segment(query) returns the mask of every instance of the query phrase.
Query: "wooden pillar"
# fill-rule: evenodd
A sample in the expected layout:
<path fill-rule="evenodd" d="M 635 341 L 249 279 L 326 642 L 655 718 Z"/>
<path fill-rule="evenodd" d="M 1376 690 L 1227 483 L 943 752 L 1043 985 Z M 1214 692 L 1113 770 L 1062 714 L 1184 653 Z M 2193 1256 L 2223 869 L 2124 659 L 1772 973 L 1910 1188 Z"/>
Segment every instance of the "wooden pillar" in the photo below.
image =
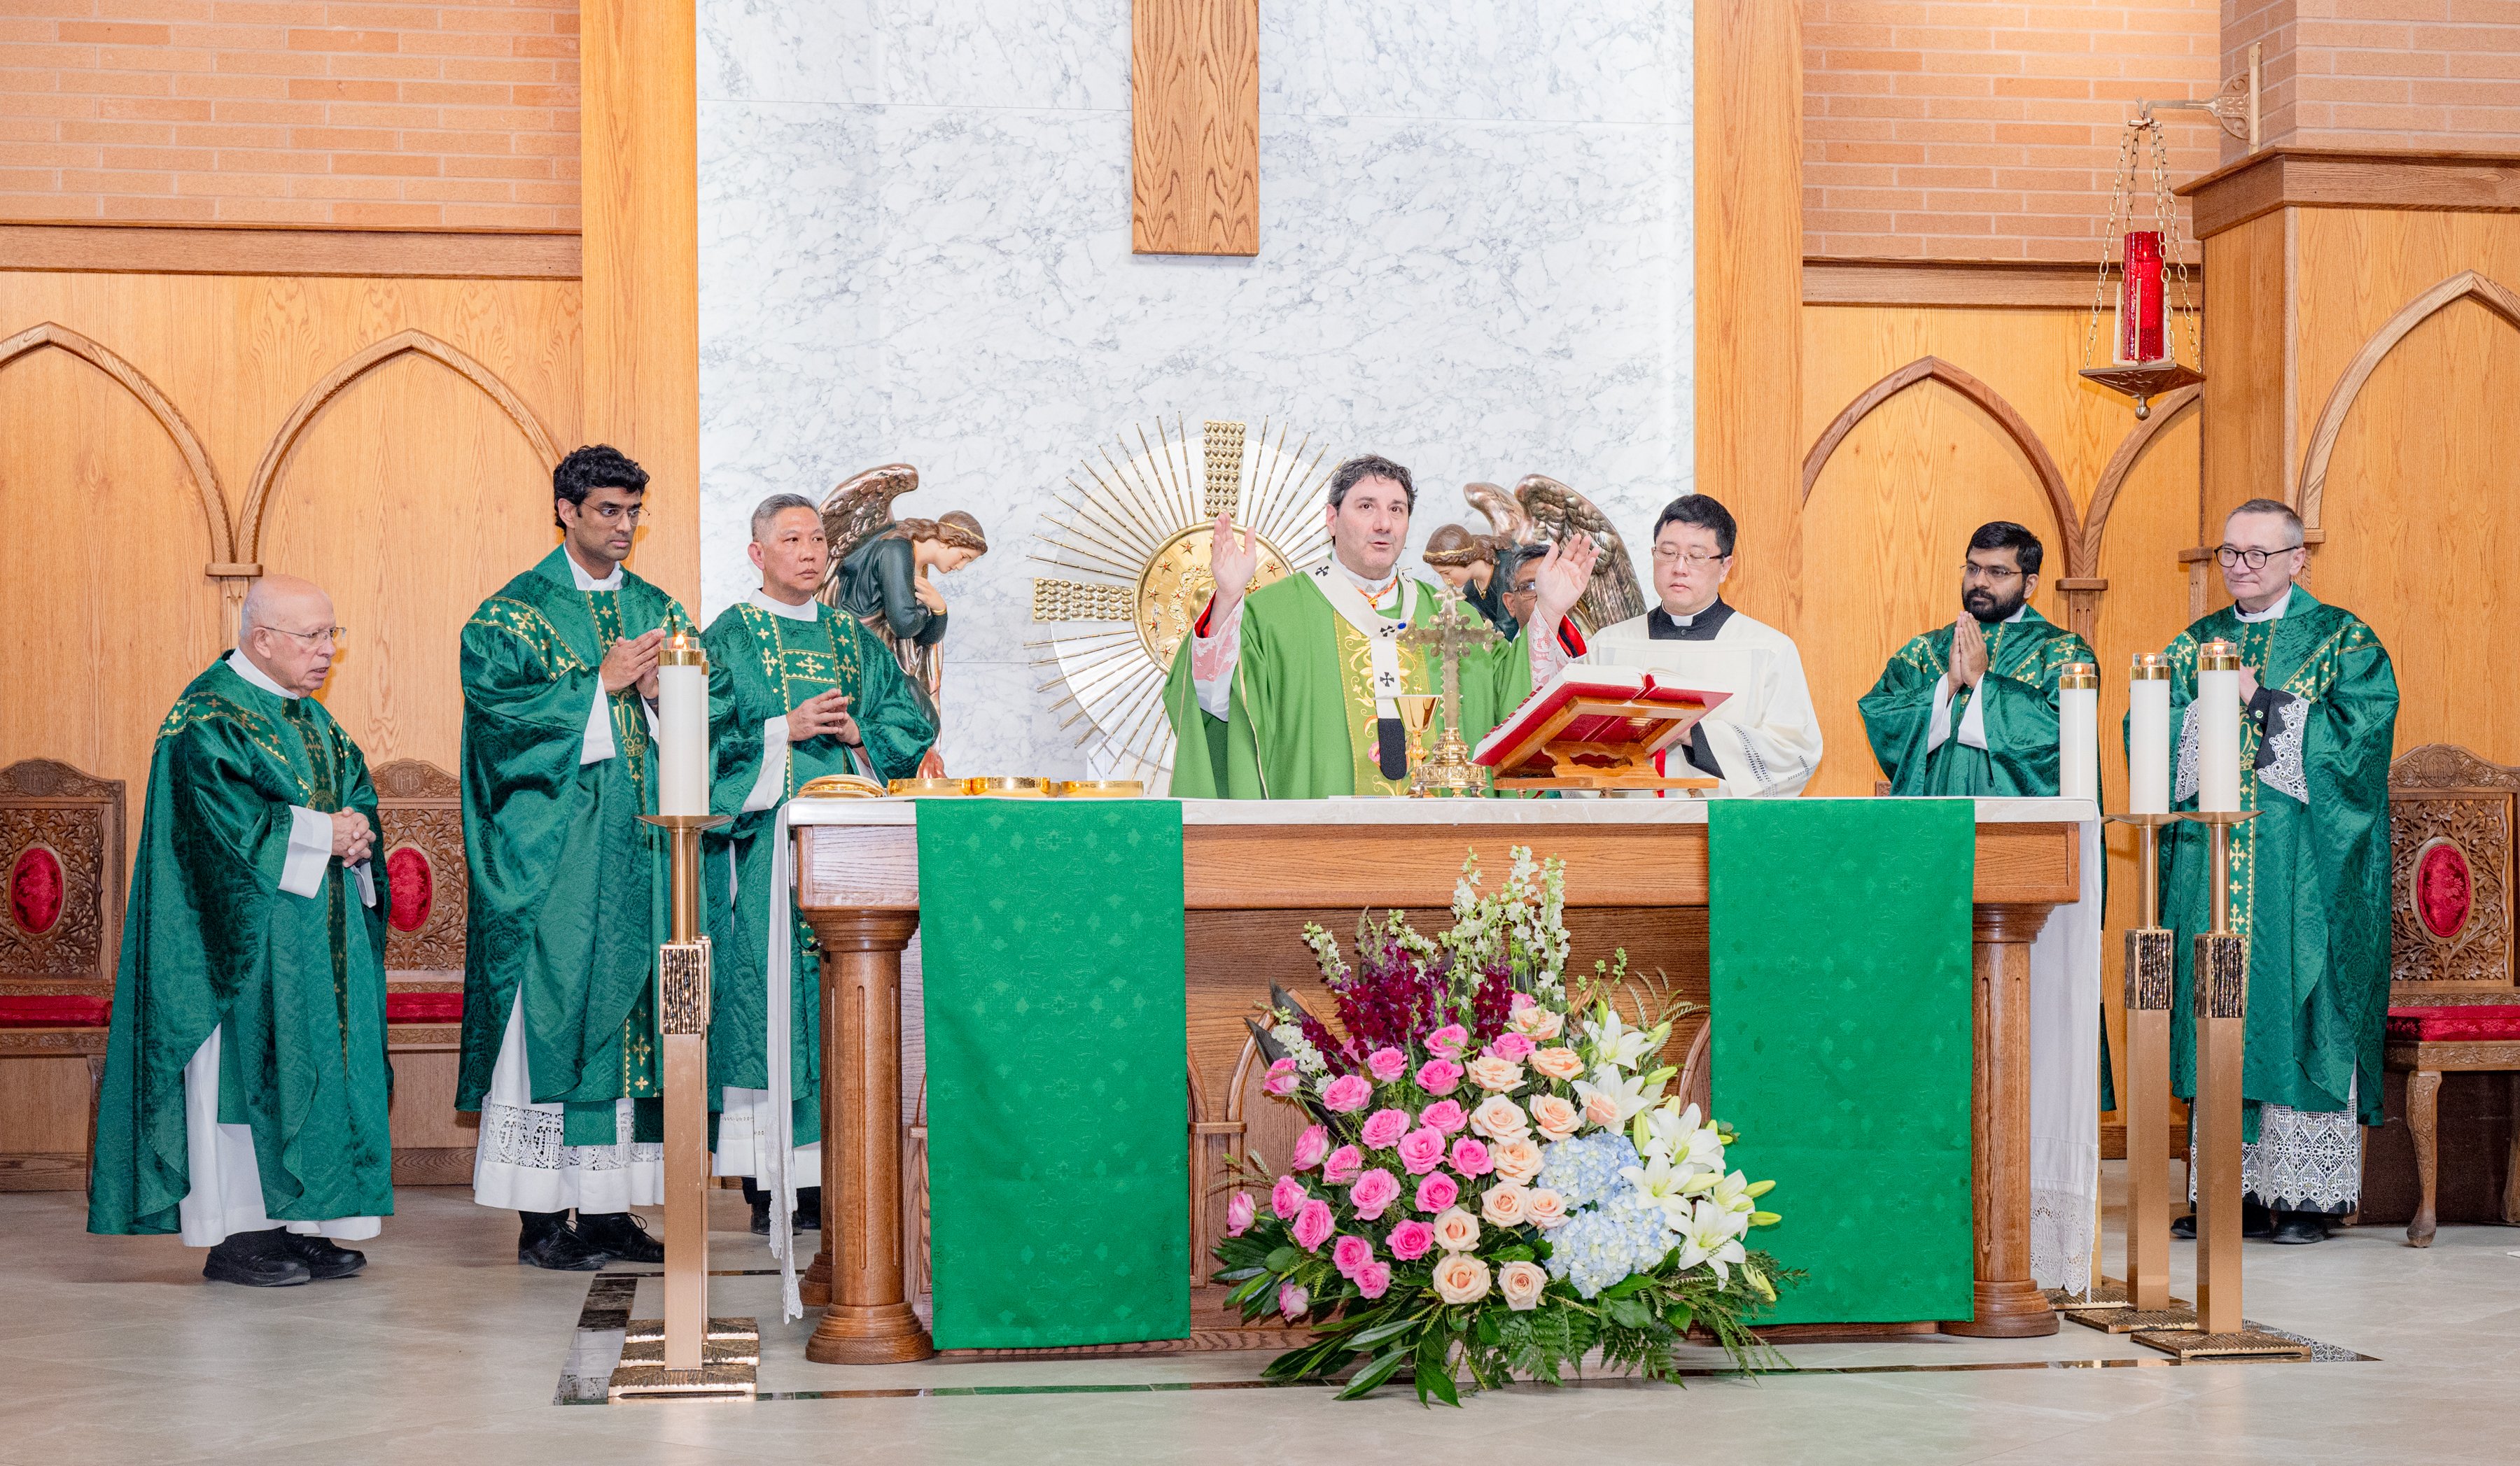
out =
<path fill-rule="evenodd" d="M 1974 1077 L 1972 1114 L 1972 1196 L 1977 1245 L 1973 1321 L 1943 1323 L 1943 1332 L 1979 1337 L 2024 1337 L 2055 1333 L 2059 1320 L 2032 1279 L 2030 1261 L 2030 946 L 2052 910 L 2048 904 L 1982 904 L 1973 908 Z"/>
<path fill-rule="evenodd" d="M 823 1050 L 823 1249 L 807 1274 L 829 1306 L 805 1349 L 807 1358 L 822 1363 L 891 1363 L 929 1357 L 935 1350 L 907 1299 L 902 1193 L 901 1040 L 900 1013 L 901 955 L 918 924 L 915 911 L 810 910 L 805 912 L 822 947 Z"/>

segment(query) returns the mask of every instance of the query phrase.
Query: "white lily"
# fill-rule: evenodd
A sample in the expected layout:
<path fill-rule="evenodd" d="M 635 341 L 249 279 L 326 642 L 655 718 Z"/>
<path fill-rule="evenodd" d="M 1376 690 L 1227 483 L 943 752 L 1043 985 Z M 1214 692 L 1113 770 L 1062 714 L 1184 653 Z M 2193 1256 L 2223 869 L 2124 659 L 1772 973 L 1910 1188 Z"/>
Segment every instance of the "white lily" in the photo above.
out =
<path fill-rule="evenodd" d="M 1723 1164 L 1723 1143 L 1715 1129 L 1704 1124 L 1698 1107 L 1690 1103 L 1684 1110 L 1680 1096 L 1672 1096 L 1640 1118 L 1637 1141 L 1641 1154 L 1667 1156 L 1676 1165 L 1686 1164 L 1720 1172 Z"/>
<path fill-rule="evenodd" d="M 1622 1168 L 1621 1175 L 1663 1211 L 1666 1225 L 1675 1232 L 1687 1231 L 1693 1217 L 1688 1182 L 1692 1178 L 1687 1169 L 1676 1169 L 1667 1162 L 1656 1159 L 1642 1167 L 1633 1166 Z"/>
<path fill-rule="evenodd" d="M 1749 1223 L 1748 1220 L 1757 1210 L 1755 1202 L 1749 1192 L 1749 1184 L 1744 1173 L 1734 1170 L 1710 1188 L 1709 1202 L 1740 1220 L 1739 1225 L 1745 1229 Z"/>
<path fill-rule="evenodd" d="M 1710 1202 L 1700 1201 L 1693 1210 L 1688 1224 L 1682 1234 L 1682 1245 L 1678 1265 L 1683 1270 L 1704 1262 L 1713 1270 L 1720 1286 L 1729 1281 L 1728 1266 L 1746 1263 L 1746 1251 L 1730 1225 L 1730 1215 Z"/>
<path fill-rule="evenodd" d="M 1623 1069 L 1634 1069 L 1647 1053 L 1659 1048 L 1670 1033 L 1667 1023 L 1648 1032 L 1625 1025 L 1616 1008 L 1605 1001 L 1600 1006 L 1599 1015 L 1586 1026 L 1598 1065 Z"/>
<path fill-rule="evenodd" d="M 1612 1101 L 1617 1116 L 1605 1129 L 1622 1127 L 1634 1116 L 1655 1102 L 1668 1076 L 1667 1070 L 1661 1077 L 1625 1075 L 1605 1062 L 1596 1069 L 1593 1081 L 1575 1081 L 1574 1088 L 1587 1104 L 1588 1112 L 1597 1097 Z"/>

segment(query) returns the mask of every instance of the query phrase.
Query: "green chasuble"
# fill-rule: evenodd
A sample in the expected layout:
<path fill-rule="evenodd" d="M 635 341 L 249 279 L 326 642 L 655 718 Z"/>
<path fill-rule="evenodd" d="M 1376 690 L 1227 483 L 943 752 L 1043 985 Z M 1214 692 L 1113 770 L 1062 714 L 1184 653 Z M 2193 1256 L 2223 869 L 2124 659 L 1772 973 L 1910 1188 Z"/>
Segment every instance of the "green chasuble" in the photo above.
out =
<path fill-rule="evenodd" d="M 562 547 L 476 608 L 462 632 L 462 810 L 471 878 L 459 1110 L 479 1109 L 520 991 L 533 1101 L 567 1104 L 565 1145 L 615 1143 L 614 1100 L 660 1094 L 652 977 L 659 934 L 668 930 L 666 840 L 638 818 L 656 809 L 656 767 L 649 722 L 636 686 L 608 696 L 613 757 L 581 762 L 603 656 L 613 642 L 688 622 L 678 602 L 624 568 L 617 591 L 579 590 Z M 642 1113 L 642 1132 L 657 1122 Z"/>
<path fill-rule="evenodd" d="M 2188 725 L 2201 644 L 2218 639 L 2236 644 L 2263 689 L 2242 719 L 2241 804 L 2258 817 L 2231 829 L 2230 923 L 2248 939 L 2249 972 L 2242 1090 L 2254 1118 L 2259 1101 L 2314 1112 L 2339 1112 L 2354 1102 L 2363 1126 L 2382 1123 L 2382 1038 L 2390 979 L 2390 850 L 2387 780 L 2399 698 L 2391 663 L 2375 633 L 2359 618 L 2295 587 L 2280 617 L 2245 623 L 2228 606 L 2196 622 L 2171 644 L 2173 736 Z M 2182 822 L 2164 830 L 2163 913 L 2177 937 L 2172 1063 L 2175 1092 L 2194 1095 L 2191 935 L 2209 927 L 2208 838 L 2203 826 Z M 2195 809 L 2195 751 L 2182 737 L 2177 759 L 2177 809 Z"/>
<path fill-rule="evenodd" d="M 355 808 L 375 825 L 378 806 L 362 752 L 313 697 L 284 698 L 249 683 L 221 660 L 194 679 L 161 725 L 155 747 L 118 966 L 106 1072 L 99 1096 L 88 1229 L 102 1234 L 177 1232 L 179 1204 L 191 1189 L 183 1070 L 214 1029 L 220 1030 L 218 1121 L 250 1127 L 266 1215 L 275 1222 L 388 1215 L 392 1210 L 384 1041 L 383 916 L 389 906 L 382 861 L 370 866 L 376 904 L 368 907 L 338 860 L 329 860 L 313 896 L 280 890 L 290 854 L 293 805 L 325 813 Z"/>
<path fill-rule="evenodd" d="M 1988 650 L 1987 670 L 1976 688 L 1956 692 L 1948 704 L 1943 741 L 1928 748 L 1938 687 L 1946 677 L 1956 628 L 1949 623 L 1912 640 L 1893 655 L 1872 689 L 1858 701 L 1872 750 L 1896 796 L 2054 796 L 2058 790 L 2058 682 L 2063 667 L 2074 662 L 2097 663 L 2085 640 L 2025 606 L 2018 621 L 1982 624 Z M 1984 748 L 1963 743 L 1960 735 L 1973 704 L 1984 733 Z"/>
<path fill-rule="evenodd" d="M 714 953 L 709 1087 L 711 1110 L 722 1109 L 724 1088 L 766 1089 L 766 936 L 772 893 L 772 834 L 777 810 L 812 779 L 830 774 L 859 774 L 882 780 L 913 776 L 934 737 L 935 728 L 890 651 L 853 616 L 811 601 L 809 619 L 784 618 L 747 601 L 719 614 L 702 639 L 709 660 L 713 761 L 712 813 L 733 816 L 733 824 L 708 836 L 704 882 Z M 820 1138 L 819 967 L 809 929 L 791 912 L 790 1047 L 795 1144 L 811 1144 Z M 765 723 L 834 688 L 849 697 L 865 747 L 865 761 L 832 734 L 785 745 L 784 774 L 760 801 Z"/>
<path fill-rule="evenodd" d="M 1340 616 L 1308 574 L 1294 574 L 1249 593 L 1242 608 L 1239 656 L 1234 670 L 1228 719 L 1212 717 L 1198 702 L 1192 672 L 1193 644 L 1186 637 L 1177 651 L 1166 689 L 1167 712 L 1178 741 L 1171 785 L 1173 796 L 1299 799 L 1404 793 L 1407 780 L 1386 780 L 1377 768 L 1375 707 L 1369 642 Z M 1530 692 L 1528 648 L 1516 640 L 1466 651 L 1461 661 L 1462 736 L 1473 747 Z M 1409 692 L 1441 692 L 1440 667 L 1430 653 L 1405 645 L 1399 654 Z M 1429 624 L 1441 610 L 1441 592 L 1424 582 L 1407 581 L 1414 587 L 1412 624 Z M 1440 705 L 1430 739 L 1443 724 Z"/>

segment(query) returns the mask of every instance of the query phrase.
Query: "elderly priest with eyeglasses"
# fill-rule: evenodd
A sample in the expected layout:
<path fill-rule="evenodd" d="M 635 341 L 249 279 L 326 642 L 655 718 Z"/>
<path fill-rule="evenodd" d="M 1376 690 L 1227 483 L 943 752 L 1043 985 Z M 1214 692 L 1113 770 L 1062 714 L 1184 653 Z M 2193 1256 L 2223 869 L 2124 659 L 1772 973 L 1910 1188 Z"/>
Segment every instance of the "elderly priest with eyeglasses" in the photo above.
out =
<path fill-rule="evenodd" d="M 2177 808 L 2195 809 L 2199 778 L 2198 653 L 2203 644 L 2219 640 L 2239 647 L 2241 808 L 2257 817 L 2231 827 L 2230 926 L 2248 940 L 2244 1067 L 2243 1231 L 2284 1244 L 2325 1239 L 2328 1222 L 2359 1207 L 2362 1149 L 2355 1126 L 2382 1124 L 2381 1056 L 2390 980 L 2390 841 L 2387 780 L 2399 696 L 2389 656 L 2371 627 L 2348 610 L 2318 601 L 2295 582 L 2307 560 L 2303 523 L 2285 504 L 2256 498 L 2230 512 L 2215 556 L 2233 603 L 2197 621 L 2170 645 L 2172 728 L 2178 731 L 2174 792 Z M 2190 937 L 2209 928 L 2208 839 L 2202 826 L 2183 822 L 2167 831 L 2163 862 L 2163 921 L 2176 932 L 2177 988 L 2171 1024 L 2174 1091 L 2193 1098 L 2196 1059 Z M 2193 1237 L 2192 1218 L 2176 1229 Z"/>
<path fill-rule="evenodd" d="M 127 909 L 104 1082 L 99 1096 L 88 1230 L 106 1234 L 179 1233 L 186 1245 L 208 1248 L 204 1277 L 248 1286 L 285 1286 L 358 1273 L 366 1257 L 338 1243 L 374 1237 L 392 1207 L 384 1033 L 384 874 L 374 861 L 377 800 L 362 752 L 313 696 L 328 677 L 340 632 L 326 593 L 304 580 L 267 576 L 244 600 L 238 647 L 190 682 L 158 732 Z"/>

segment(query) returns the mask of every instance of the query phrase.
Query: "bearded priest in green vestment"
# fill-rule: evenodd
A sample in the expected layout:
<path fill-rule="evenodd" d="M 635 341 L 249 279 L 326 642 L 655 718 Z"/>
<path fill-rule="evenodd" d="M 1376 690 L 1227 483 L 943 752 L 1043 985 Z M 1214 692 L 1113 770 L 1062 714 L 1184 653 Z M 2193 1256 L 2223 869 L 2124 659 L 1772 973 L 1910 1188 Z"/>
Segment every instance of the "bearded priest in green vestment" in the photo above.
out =
<path fill-rule="evenodd" d="M 253 1286 L 282 1286 L 355 1274 L 366 1258 L 337 1243 L 374 1237 L 392 1207 L 384 1041 L 384 876 L 374 857 L 377 801 L 362 752 L 312 695 L 328 678 L 338 634 L 328 596 L 306 581 L 272 575 L 255 583 L 242 606 L 239 646 L 192 681 L 161 725 L 153 755 L 97 1114 L 89 1231 L 110 1234 L 179 1232 L 187 1245 L 209 1248 L 205 1277 Z"/>
<path fill-rule="evenodd" d="M 2197 659 L 2202 644 L 2222 639 L 2240 647 L 2242 808 L 2258 817 L 2231 828 L 2230 922 L 2249 945 L 2243 1093 L 2249 1112 L 2243 1162 L 2244 1230 L 2283 1243 L 2314 1243 L 2327 1236 L 2327 1221 L 2359 1206 L 2362 1147 L 2355 1126 L 2382 1124 L 2381 1047 L 2390 982 L 2390 841 L 2387 780 L 2399 697 L 2390 660 L 2374 631 L 2352 612 L 2319 602 L 2294 582 L 2306 559 L 2302 522 L 2278 501 L 2249 500 L 2228 515 L 2216 558 L 2234 604 L 2198 621 L 2170 645 L 2172 728 L 2179 730 L 2174 808 L 2195 809 L 2198 784 Z M 2176 1093 L 2194 1095 L 2191 934 L 2209 929 L 2208 840 L 2203 826 L 2182 822 L 2164 832 L 2163 919 L 2178 934 L 2171 1070 Z"/>
<path fill-rule="evenodd" d="M 812 500 L 785 493 L 764 500 L 752 513 L 749 555 L 763 576 L 760 591 L 717 616 L 702 639 L 709 659 L 714 777 L 712 812 L 735 817 L 732 826 L 708 836 L 704 881 L 714 952 L 709 1078 L 715 1175 L 743 1177 L 755 1233 L 772 1236 L 782 1258 L 788 1226 L 819 1226 L 821 1156 L 819 965 L 807 929 L 794 912 L 788 875 L 785 807 L 809 781 L 827 775 L 857 775 L 880 783 L 915 775 L 934 738 L 936 725 L 890 650 L 854 616 L 816 600 L 830 558 L 824 521 Z M 783 1038 L 784 1065 L 773 1061 L 772 1037 Z M 772 1227 L 774 1200 L 789 1225 Z"/>
<path fill-rule="evenodd" d="M 462 631 L 462 800 L 470 877 L 464 1037 L 457 1108 L 481 1112 L 474 1199 L 522 1214 L 518 1261 L 564 1270 L 596 1270 L 609 1258 L 661 1263 L 662 1250 L 627 1209 L 662 1201 L 661 1107 L 652 974 L 660 935 L 668 930 L 665 840 L 639 818 L 657 809 L 652 727 L 658 649 L 666 629 L 690 624 L 672 598 L 626 570 L 648 474 L 619 451 L 599 444 L 574 450 L 553 470 L 554 508 L 563 543 L 482 603 Z"/>
<path fill-rule="evenodd" d="M 1893 655 L 1872 689 L 1858 701 L 1874 755 L 1895 795 L 2052 796 L 2058 794 L 2059 678 L 2066 664 L 2097 662 L 2089 644 L 2071 631 L 2048 621 L 2029 605 L 2044 560 L 2044 547 L 2030 529 L 2008 520 L 1981 525 L 1968 542 L 1961 579 L 1962 613 L 1954 623 L 1916 637 Z"/>
<path fill-rule="evenodd" d="M 1409 469 L 1377 455 L 1341 463 L 1330 478 L 1326 517 L 1333 552 L 1325 564 L 1250 591 L 1259 560 L 1249 531 L 1236 533 L 1227 514 L 1215 520 L 1211 567 L 1216 592 L 1177 652 L 1166 690 L 1167 711 L 1178 741 L 1170 791 L 1177 797 L 1305 798 L 1404 793 L 1410 777 L 1407 737 L 1395 696 L 1442 691 L 1441 670 L 1431 655 L 1401 644 L 1400 632 L 1437 616 L 1445 592 L 1397 570 L 1416 499 Z M 1501 639 L 1496 645 L 1464 653 L 1459 670 L 1463 739 L 1474 746 L 1531 689 L 1530 663 L 1521 644 Z"/>

